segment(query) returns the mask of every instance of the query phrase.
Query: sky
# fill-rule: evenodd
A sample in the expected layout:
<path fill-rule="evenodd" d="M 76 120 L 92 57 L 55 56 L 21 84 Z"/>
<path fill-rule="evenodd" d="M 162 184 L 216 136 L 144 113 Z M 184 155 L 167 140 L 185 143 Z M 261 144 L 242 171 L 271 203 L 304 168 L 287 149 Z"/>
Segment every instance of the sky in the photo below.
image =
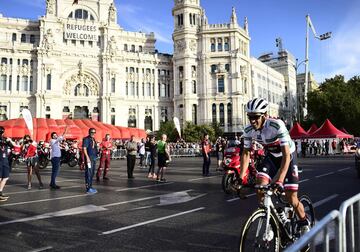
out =
<path fill-rule="evenodd" d="M 332 38 L 321 41 L 314 38 L 310 31 L 309 46 L 309 68 L 314 74 L 317 81 L 321 82 L 326 78 L 330 78 L 338 74 L 344 75 L 346 79 L 360 74 L 360 0 L 354 0 L 215 0 L 200 0 L 201 6 L 205 9 L 209 24 L 224 23 L 229 23 L 232 6 L 236 9 L 239 25 L 243 25 L 244 17 L 248 17 L 249 33 L 251 38 L 250 49 L 251 56 L 256 57 L 268 52 L 278 52 L 274 40 L 278 37 L 282 37 L 283 47 L 295 56 L 301 63 L 305 58 L 306 15 L 309 14 L 315 29 L 318 35 L 327 32 L 332 32 Z M 173 54 L 172 32 L 173 28 L 173 18 L 171 12 L 174 4 L 174 0 L 115 0 L 118 13 L 118 24 L 126 30 L 133 31 L 154 32 L 157 40 L 156 47 L 160 52 Z M 45 14 L 45 0 L 0 0 L 0 13 L 5 17 L 15 17 L 35 20 Z M 300 64 L 297 72 L 304 72 L 304 64 Z M 80 3 L 87 0 L 79 0 Z"/>

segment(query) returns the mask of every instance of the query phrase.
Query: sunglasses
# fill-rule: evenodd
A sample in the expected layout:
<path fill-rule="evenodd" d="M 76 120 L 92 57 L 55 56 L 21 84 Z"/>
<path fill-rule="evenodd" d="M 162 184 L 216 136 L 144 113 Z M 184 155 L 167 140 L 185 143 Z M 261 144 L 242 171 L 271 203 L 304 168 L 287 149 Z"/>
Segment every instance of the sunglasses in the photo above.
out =
<path fill-rule="evenodd" d="M 258 120 L 264 115 L 247 115 L 249 120 Z"/>
<path fill-rule="evenodd" d="M 94 131 L 89 132 L 92 134 L 93 134 L 97 133 Z"/>

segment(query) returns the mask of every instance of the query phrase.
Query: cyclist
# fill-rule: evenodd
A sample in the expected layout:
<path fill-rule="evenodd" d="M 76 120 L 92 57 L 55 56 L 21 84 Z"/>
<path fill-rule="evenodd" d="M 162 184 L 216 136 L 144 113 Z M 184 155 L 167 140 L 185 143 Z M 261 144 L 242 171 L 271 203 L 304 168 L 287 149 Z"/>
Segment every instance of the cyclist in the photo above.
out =
<path fill-rule="evenodd" d="M 279 119 L 268 118 L 268 103 L 265 99 L 259 98 L 254 98 L 247 103 L 246 111 L 250 124 L 244 128 L 244 150 L 242 154 L 240 170 L 240 184 L 245 175 L 249 165 L 251 144 L 253 139 L 263 145 L 266 151 L 266 155 L 261 165 L 258 165 L 257 184 L 264 185 L 271 183 L 277 191 L 284 191 L 288 202 L 293 206 L 296 213 L 299 218 L 298 223 L 299 232 L 302 234 L 309 230 L 310 224 L 306 216 L 303 205 L 298 199 L 297 190 L 298 192 L 298 183 L 299 179 L 295 148 L 295 144 L 291 139 L 288 131 L 283 121 Z M 258 193 L 258 197 L 261 202 L 263 196 Z"/>

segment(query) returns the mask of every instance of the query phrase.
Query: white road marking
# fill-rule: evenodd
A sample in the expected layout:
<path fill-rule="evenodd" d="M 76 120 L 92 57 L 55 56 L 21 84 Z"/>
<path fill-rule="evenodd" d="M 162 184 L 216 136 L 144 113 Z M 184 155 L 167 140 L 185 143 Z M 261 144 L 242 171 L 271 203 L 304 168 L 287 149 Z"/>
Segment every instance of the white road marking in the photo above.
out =
<path fill-rule="evenodd" d="M 194 209 L 188 211 L 182 212 L 175 214 L 147 221 L 120 228 L 107 231 L 103 232 L 100 234 L 98 235 L 107 235 L 119 232 L 137 227 L 146 225 L 152 223 L 179 216 L 195 212 L 205 209 L 205 207 L 202 207 Z"/>
<path fill-rule="evenodd" d="M 142 198 L 126 201 L 112 203 L 100 206 L 105 208 L 107 207 L 110 207 L 124 204 L 136 202 L 143 201 L 151 199 L 159 198 L 163 195 L 157 195 L 153 196 Z M 184 192 L 188 192 L 193 191 L 191 188 L 190 190 L 182 191 Z"/>
<path fill-rule="evenodd" d="M 27 186 L 27 183 L 19 183 L 17 184 L 10 184 L 5 187 L 18 186 Z M 56 182 L 58 183 L 63 182 L 67 182 L 78 181 L 81 179 L 71 179 L 67 180 L 60 180 Z"/>
<path fill-rule="evenodd" d="M 38 189 L 34 188 L 36 189 L 22 191 L 18 192 L 5 193 L 7 194 L 5 195 L 9 195 L 22 194 L 29 193 L 42 192 L 47 191 L 50 189 L 48 188 Z M 83 187 L 81 186 L 70 186 L 68 187 L 61 187 L 61 190 L 75 188 Z"/>
<path fill-rule="evenodd" d="M 241 199 L 238 197 L 236 198 L 235 198 L 227 200 L 227 202 L 231 202 L 236 201 Z M 257 194 L 255 193 L 251 193 L 253 194 L 244 195 L 247 197 L 255 196 Z"/>
<path fill-rule="evenodd" d="M 35 203 L 42 202 L 52 201 L 66 199 L 81 197 L 90 196 L 89 194 L 84 193 L 84 194 L 68 196 L 55 198 L 45 199 L 40 200 L 28 201 L 13 203 L 5 204 L 1 204 L 0 207 L 11 206 L 18 205 L 22 205 Z"/>
<path fill-rule="evenodd" d="M 187 181 L 194 181 L 206 179 L 220 177 L 218 176 L 223 176 L 221 175 L 216 175 L 214 176 L 201 177 L 199 178 L 190 179 Z"/>
<path fill-rule="evenodd" d="M 338 172 L 340 172 L 351 169 L 351 167 L 346 167 L 348 168 L 339 169 Z"/>
<path fill-rule="evenodd" d="M 54 248 L 51 246 L 46 246 L 48 247 L 44 247 L 36 249 L 29 251 L 30 252 L 39 252 L 49 250 Z"/>
<path fill-rule="evenodd" d="M 326 173 L 321 175 L 315 176 L 315 178 L 318 178 L 326 176 L 333 174 L 335 173 L 333 172 L 328 172 L 330 173 Z"/>
<path fill-rule="evenodd" d="M 2 222 L 0 222 L 0 226 L 14 223 L 27 222 L 35 220 L 39 220 L 57 217 L 76 215 L 87 213 L 102 211 L 105 211 L 109 209 L 93 205 L 86 205 L 84 206 L 78 207 L 55 212 L 47 213 L 40 215 L 25 218 L 8 221 Z"/>
<path fill-rule="evenodd" d="M 330 196 L 326 198 L 325 198 L 322 200 L 318 201 L 314 203 L 313 202 L 313 207 L 315 208 L 337 197 L 338 197 L 338 194 L 335 194 Z"/>
<path fill-rule="evenodd" d="M 126 188 L 117 189 L 116 191 L 118 192 L 122 191 L 126 191 L 139 189 L 146 188 L 161 186 L 166 185 L 172 184 L 175 182 L 167 182 L 165 183 L 161 183 L 150 185 L 142 186 L 138 187 Z"/>
<path fill-rule="evenodd" d="M 300 181 L 297 183 L 302 183 L 310 180 L 311 179 L 304 179 Z"/>

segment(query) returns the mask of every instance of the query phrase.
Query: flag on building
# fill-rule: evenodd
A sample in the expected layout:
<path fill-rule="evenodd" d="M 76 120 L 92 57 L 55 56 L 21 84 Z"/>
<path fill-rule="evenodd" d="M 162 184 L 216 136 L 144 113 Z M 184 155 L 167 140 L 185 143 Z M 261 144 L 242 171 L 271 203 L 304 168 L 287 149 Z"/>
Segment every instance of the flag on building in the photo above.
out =
<path fill-rule="evenodd" d="M 74 0 L 73 5 L 75 4 L 79 4 L 78 3 L 79 0 Z"/>

